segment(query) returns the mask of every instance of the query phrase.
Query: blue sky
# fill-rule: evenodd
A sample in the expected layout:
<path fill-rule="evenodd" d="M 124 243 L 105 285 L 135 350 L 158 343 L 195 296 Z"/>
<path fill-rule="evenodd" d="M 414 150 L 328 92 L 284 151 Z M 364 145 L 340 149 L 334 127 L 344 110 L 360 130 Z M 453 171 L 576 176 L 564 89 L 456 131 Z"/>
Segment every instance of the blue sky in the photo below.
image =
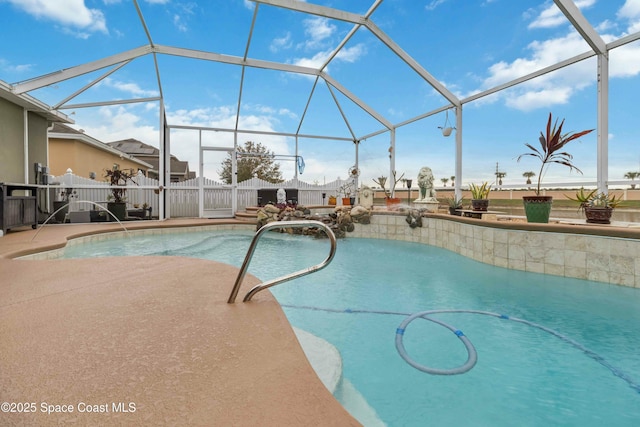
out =
<path fill-rule="evenodd" d="M 589 50 L 588 46 L 550 0 L 384 0 L 370 19 L 445 87 L 462 99 Z M 596 59 L 592 58 L 463 106 L 463 183 L 494 180 L 496 162 L 506 175 L 504 184 L 523 184 L 522 172 L 540 169 L 534 159 L 515 160 L 525 150 L 524 142 L 535 144 L 550 112 L 566 121 L 565 130 L 596 129 L 597 111 Z M 5 41 L 0 49 L 0 80 L 15 83 L 147 45 L 148 40 L 133 3 L 127 0 L 0 0 L 0 33 Z M 384 126 L 336 90 L 332 92 L 320 80 L 307 107 L 315 79 L 273 70 L 246 68 L 239 121 L 240 128 L 267 131 L 350 137 L 349 126 L 358 138 L 383 130 Z M 444 106 L 448 102 L 366 28 L 360 28 L 326 69 L 330 76 L 391 123 L 396 124 Z M 168 0 L 138 0 L 153 43 L 240 57 L 244 56 L 256 4 L 242 0 L 213 0 L 204 2 Z M 156 55 L 169 124 L 232 128 L 235 124 L 242 69 L 238 66 L 166 55 Z M 262 4 L 259 8 L 247 58 L 318 68 L 351 30 L 354 25 Z M 637 99 L 640 92 L 640 41 L 610 51 L 609 141 L 609 180 L 620 180 L 627 171 L 640 171 L 640 154 Z M 445 113 L 440 113 L 396 130 L 396 170 L 415 180 L 421 166 L 431 166 L 438 182 L 455 174 L 455 137 L 444 138 L 437 127 L 444 125 Z M 65 110 L 87 134 L 106 142 L 130 137 L 158 146 L 158 101 Z M 137 58 L 67 104 L 159 96 L 160 91 L 151 54 Z M 319 183 L 346 176 L 355 159 L 353 142 L 300 137 L 299 148 L 307 166 L 300 179 Z M 640 0 L 582 0 L 575 3 L 606 43 L 640 31 Z M 567 147 L 583 177 L 559 166 L 551 166 L 544 182 L 596 181 L 596 131 Z M 371 178 L 389 174 L 389 132 L 362 140 L 359 149 L 362 181 L 373 186 Z M 101 70 L 30 92 L 34 97 L 54 106 L 107 71 Z M 174 130 L 171 137 L 173 153 L 197 169 L 198 132 Z M 263 143 L 277 154 L 294 155 L 295 140 L 291 137 L 241 134 L 238 141 L 252 140 Z M 374 0 L 315 0 L 311 3 L 364 15 Z M 231 133 L 205 132 L 202 138 L 206 145 L 232 146 Z M 223 154 L 206 155 L 207 176 L 215 178 Z M 285 178 L 293 177 L 293 162 L 282 162 Z"/>

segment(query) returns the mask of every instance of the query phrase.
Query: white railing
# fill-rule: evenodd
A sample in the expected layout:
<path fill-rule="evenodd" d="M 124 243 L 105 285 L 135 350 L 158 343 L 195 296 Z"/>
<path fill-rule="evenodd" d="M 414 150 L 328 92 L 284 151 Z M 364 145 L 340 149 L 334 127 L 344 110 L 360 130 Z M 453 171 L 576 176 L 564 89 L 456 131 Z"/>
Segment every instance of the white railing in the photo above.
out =
<path fill-rule="evenodd" d="M 323 185 L 314 185 L 295 179 L 279 183 L 272 183 L 256 178 L 239 183 L 237 191 L 237 209 L 241 211 L 250 206 L 256 206 L 258 202 L 258 190 L 264 189 L 293 188 L 298 189 L 298 203 L 304 205 L 320 205 L 327 202 L 329 195 L 338 195 L 338 189 L 349 181 L 343 180 L 336 180 Z M 77 176 L 69 172 L 60 176 L 52 176 L 49 181 L 51 201 L 62 199 L 61 192 L 69 188 L 73 188 L 73 196 L 70 210 L 90 210 L 92 205 L 77 203 L 81 201 L 89 201 L 106 205 L 111 193 L 109 183 Z M 170 184 L 168 195 L 170 217 L 197 217 L 199 213 L 199 197 L 200 179 L 194 179 Z M 153 215 L 157 215 L 159 211 L 159 181 L 139 174 L 132 183 L 127 184 L 126 200 L 129 208 L 145 204 L 152 208 Z M 211 208 L 232 208 L 232 190 L 230 185 L 205 178 L 203 183 L 204 193 L 204 206 Z M 327 197 L 323 200 L 323 192 Z"/>

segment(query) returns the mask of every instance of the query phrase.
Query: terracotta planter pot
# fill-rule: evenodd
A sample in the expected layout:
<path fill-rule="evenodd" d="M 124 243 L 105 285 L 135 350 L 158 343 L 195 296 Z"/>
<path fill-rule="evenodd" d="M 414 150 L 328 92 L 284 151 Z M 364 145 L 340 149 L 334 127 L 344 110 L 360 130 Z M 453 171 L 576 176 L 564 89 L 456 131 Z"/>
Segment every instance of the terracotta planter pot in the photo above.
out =
<path fill-rule="evenodd" d="M 548 223 L 552 204 L 552 196 L 523 196 L 523 201 L 527 222 L 534 223 Z"/>
<path fill-rule="evenodd" d="M 352 200 L 348 197 L 343 197 L 342 200 L 342 205 L 345 206 L 349 206 L 351 205 L 350 200 Z"/>
<path fill-rule="evenodd" d="M 401 203 L 401 199 L 399 198 L 386 198 L 386 206 L 389 208 L 393 208 L 399 206 Z"/>

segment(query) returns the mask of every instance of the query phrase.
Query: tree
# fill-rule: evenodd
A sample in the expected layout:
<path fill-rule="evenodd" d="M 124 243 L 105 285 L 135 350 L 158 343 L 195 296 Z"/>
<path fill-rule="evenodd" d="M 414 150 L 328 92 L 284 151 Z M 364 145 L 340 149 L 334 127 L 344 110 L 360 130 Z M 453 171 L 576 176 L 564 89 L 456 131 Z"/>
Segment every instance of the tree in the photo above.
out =
<path fill-rule="evenodd" d="M 449 178 L 442 178 L 440 179 L 443 184 L 443 186 L 447 187 L 446 186 L 446 185 L 449 180 Z"/>
<path fill-rule="evenodd" d="M 503 178 L 508 174 L 505 172 L 497 172 L 495 173 L 497 180 L 498 178 L 498 184 L 501 185 L 502 185 L 502 178 Z"/>
<path fill-rule="evenodd" d="M 523 177 L 526 177 L 527 179 L 526 184 L 530 184 L 529 185 L 532 183 L 530 179 L 536 175 L 535 173 L 531 171 L 528 171 L 523 173 Z"/>
<path fill-rule="evenodd" d="M 241 182 L 256 177 L 269 182 L 278 183 L 284 181 L 280 169 L 280 164 L 274 162 L 274 154 L 259 142 L 246 141 L 243 147 L 239 146 L 237 150 L 238 154 L 246 154 L 239 156 L 237 163 L 237 182 Z M 228 157 L 222 162 L 222 169 L 218 172 L 222 180 L 229 185 L 232 181 L 232 157 L 233 153 L 228 153 Z"/>
<path fill-rule="evenodd" d="M 624 176 L 624 178 L 633 180 L 638 177 L 640 177 L 640 172 L 627 172 Z M 635 189 L 635 185 L 637 184 L 631 184 L 631 189 Z"/>
<path fill-rule="evenodd" d="M 454 185 L 455 187 L 455 176 L 452 176 L 450 177 L 451 183 L 452 188 Z"/>

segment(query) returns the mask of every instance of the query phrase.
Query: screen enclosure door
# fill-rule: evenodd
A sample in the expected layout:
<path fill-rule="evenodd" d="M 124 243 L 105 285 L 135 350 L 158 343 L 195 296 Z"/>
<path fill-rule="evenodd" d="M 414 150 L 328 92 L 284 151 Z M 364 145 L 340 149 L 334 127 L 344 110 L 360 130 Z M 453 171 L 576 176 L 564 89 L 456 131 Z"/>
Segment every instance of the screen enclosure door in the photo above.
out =
<path fill-rule="evenodd" d="M 222 170 L 222 162 L 228 157 L 229 153 L 233 154 L 233 148 L 223 147 L 206 147 L 202 146 L 200 150 L 200 164 L 199 195 L 199 216 L 202 218 L 234 218 L 236 209 L 236 192 L 233 185 L 215 181 L 211 176 L 217 176 L 217 171 Z"/>

